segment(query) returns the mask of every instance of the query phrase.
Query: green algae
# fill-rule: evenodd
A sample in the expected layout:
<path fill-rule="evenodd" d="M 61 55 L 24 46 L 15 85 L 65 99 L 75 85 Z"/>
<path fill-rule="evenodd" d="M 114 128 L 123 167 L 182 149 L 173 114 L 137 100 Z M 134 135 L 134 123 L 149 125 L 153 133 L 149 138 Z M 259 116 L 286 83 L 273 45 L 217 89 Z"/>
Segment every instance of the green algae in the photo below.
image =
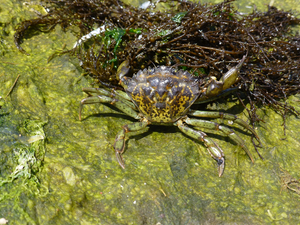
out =
<path fill-rule="evenodd" d="M 282 117 L 274 111 L 267 108 L 260 108 L 257 113 L 265 122 L 258 124 L 256 129 L 264 146 L 259 150 L 265 160 L 260 159 L 255 153 L 250 136 L 246 131 L 236 128 L 235 130 L 246 142 L 255 158 L 254 165 L 240 148 L 219 133 L 213 131 L 207 132 L 224 150 L 226 157 L 226 168 L 223 176 L 218 178 L 216 162 L 211 158 L 202 143 L 191 139 L 184 135 L 175 127 L 150 126 L 146 133 L 132 133 L 126 142 L 127 146 L 124 155 L 127 170 L 122 170 L 117 163 L 112 145 L 116 136 L 122 125 L 135 121 L 108 106 L 102 105 L 85 105 L 82 122 L 78 120 L 79 101 L 85 97 L 80 88 L 92 86 L 92 80 L 83 76 L 77 61 L 67 56 L 58 57 L 47 64 L 47 59 L 58 49 L 62 49 L 65 43 L 71 46 L 77 40 L 69 33 L 63 33 L 58 27 L 53 33 L 37 35 L 27 40 L 22 45 L 31 56 L 22 55 L 12 44 L 12 33 L 0 36 L 6 41 L 5 53 L 0 60 L 0 96 L 5 96 L 19 73 L 20 78 L 1 109 L 0 126 L 1 157 L 0 172 L 1 179 L 9 178 L 18 164 L 18 159 L 13 157 L 13 151 L 18 150 L 20 156 L 25 152 L 32 156 L 32 151 L 36 151 L 36 167 L 31 167 L 28 173 L 2 185 L 0 191 L 0 218 L 6 218 L 12 224 L 205 224 L 278 224 L 299 224 L 299 198 L 295 193 L 283 190 L 280 181 L 280 172 L 282 168 L 295 178 L 299 180 L 299 154 L 300 140 L 298 134 L 300 119 L 292 115 L 286 116 L 286 135 L 284 135 Z M 236 99 L 229 99 L 210 104 L 209 109 L 220 110 L 235 114 L 247 121 L 247 113 Z M 16 9 L 17 21 L 29 16 L 29 7 L 20 5 L 13 1 L 6 1 Z M 300 95 L 290 96 L 287 102 L 300 111 Z M 40 135 L 46 137 L 30 144 L 29 137 Z M 7 20 L 7 24 L 15 24 L 13 13 Z"/>

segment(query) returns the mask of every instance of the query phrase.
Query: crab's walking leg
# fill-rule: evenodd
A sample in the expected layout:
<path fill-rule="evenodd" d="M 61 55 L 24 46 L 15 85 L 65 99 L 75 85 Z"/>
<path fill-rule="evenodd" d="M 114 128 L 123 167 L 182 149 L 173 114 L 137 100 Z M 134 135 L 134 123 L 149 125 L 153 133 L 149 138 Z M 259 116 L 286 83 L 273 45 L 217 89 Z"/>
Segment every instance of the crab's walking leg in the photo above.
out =
<path fill-rule="evenodd" d="M 84 104 L 106 103 L 109 103 L 117 108 L 129 116 L 130 116 L 136 119 L 140 119 L 140 117 L 136 111 L 132 108 L 127 105 L 129 104 L 127 104 L 122 101 L 118 99 L 102 95 L 97 95 L 99 96 L 91 96 L 81 100 L 79 110 L 79 120 L 81 120 L 81 112 Z"/>
<path fill-rule="evenodd" d="M 259 137 L 256 133 L 253 128 L 252 128 L 243 120 L 239 118 L 235 115 L 221 112 L 208 111 L 204 111 L 190 110 L 191 111 L 187 114 L 189 115 L 199 117 L 212 118 L 216 118 L 225 119 L 234 122 L 238 124 L 244 128 L 250 131 L 255 137 L 257 141 L 261 144 L 260 141 Z"/>
<path fill-rule="evenodd" d="M 236 143 L 241 146 L 248 155 L 252 162 L 254 163 L 253 157 L 252 156 L 250 152 L 246 146 L 243 140 L 231 129 L 225 126 L 223 126 L 217 123 L 209 121 L 197 119 L 193 119 L 186 117 L 188 118 L 183 119 L 184 122 L 190 125 L 197 127 L 205 128 L 213 130 L 218 130 L 222 132 L 226 135 L 232 140 Z"/>
<path fill-rule="evenodd" d="M 138 131 L 146 127 L 149 123 L 148 121 L 144 121 L 140 122 L 137 122 L 122 126 L 124 127 L 121 128 L 123 128 L 117 135 L 115 140 L 114 147 L 116 155 L 117 160 L 120 165 L 123 169 L 125 169 L 125 165 L 122 156 L 123 151 L 124 153 L 125 145 L 125 137 L 126 133 L 134 131 Z"/>
<path fill-rule="evenodd" d="M 219 177 L 223 174 L 224 168 L 225 163 L 224 156 L 222 149 L 212 140 L 203 132 L 195 130 L 183 124 L 182 120 L 178 120 L 176 124 L 181 131 L 187 135 L 191 137 L 199 140 L 203 142 L 207 148 L 208 151 L 213 158 L 217 161 L 218 167 L 218 171 Z"/>
<path fill-rule="evenodd" d="M 93 95 L 94 94 L 99 95 L 103 95 L 111 97 L 113 97 L 117 96 L 126 100 L 131 101 L 130 97 L 124 92 L 123 91 L 111 89 L 112 90 L 107 90 L 107 88 L 97 88 L 85 87 L 81 90 L 89 95 Z"/>

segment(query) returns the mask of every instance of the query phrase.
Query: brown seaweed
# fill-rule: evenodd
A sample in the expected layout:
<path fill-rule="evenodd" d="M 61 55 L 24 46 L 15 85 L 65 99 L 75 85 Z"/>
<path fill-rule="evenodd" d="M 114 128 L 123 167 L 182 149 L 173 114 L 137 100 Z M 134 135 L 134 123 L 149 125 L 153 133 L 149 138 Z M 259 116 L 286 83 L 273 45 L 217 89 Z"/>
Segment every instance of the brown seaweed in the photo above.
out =
<path fill-rule="evenodd" d="M 105 27 L 105 31 L 91 37 L 89 41 L 78 44 L 76 48 L 58 54 L 69 53 L 75 55 L 80 61 L 82 67 L 101 84 L 112 87 L 119 86 L 115 76 L 117 66 L 127 58 L 130 62 L 132 73 L 151 65 L 163 65 L 174 66 L 185 69 L 202 79 L 207 79 L 211 76 L 219 78 L 228 70 L 228 66 L 234 65 L 247 53 L 247 59 L 241 70 L 241 77 L 237 85 L 244 94 L 250 103 L 251 107 L 248 112 L 253 124 L 260 119 L 256 116 L 256 107 L 260 104 L 272 106 L 285 120 L 285 115 L 289 112 L 300 115 L 295 109 L 284 102 L 287 97 L 300 92 L 300 38 L 299 33 L 292 30 L 293 26 L 300 24 L 300 20 L 292 12 L 279 10 L 275 7 L 269 6 L 267 12 L 254 11 L 247 15 L 242 15 L 233 8 L 230 0 L 214 5 L 210 5 L 181 1 L 164 1 L 171 6 L 168 10 L 158 10 L 154 4 L 146 9 L 134 7 L 115 0 L 102 1 L 98 0 L 91 1 L 87 0 L 76 1 L 68 0 L 43 0 L 44 7 L 48 9 L 48 14 L 35 19 L 22 22 L 16 29 L 15 42 L 20 51 L 25 52 L 20 45 L 23 39 L 37 32 L 49 32 L 58 24 L 64 29 L 68 28 L 72 30 L 79 40 L 97 28 Z"/>

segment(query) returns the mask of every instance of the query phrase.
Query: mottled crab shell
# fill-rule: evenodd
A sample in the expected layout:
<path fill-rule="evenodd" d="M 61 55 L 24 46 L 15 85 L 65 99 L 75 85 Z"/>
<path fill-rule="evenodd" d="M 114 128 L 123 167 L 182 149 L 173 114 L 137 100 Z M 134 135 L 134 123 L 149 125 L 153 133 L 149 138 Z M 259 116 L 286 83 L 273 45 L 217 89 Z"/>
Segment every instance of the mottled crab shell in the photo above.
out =
<path fill-rule="evenodd" d="M 161 67 L 151 68 L 140 71 L 131 78 L 127 78 L 126 81 L 127 88 L 125 90 L 139 110 L 150 122 L 159 123 L 172 123 L 176 121 L 184 115 L 200 94 L 200 86 L 198 80 L 192 75 L 186 71 L 176 70 L 170 67 L 162 66 Z"/>

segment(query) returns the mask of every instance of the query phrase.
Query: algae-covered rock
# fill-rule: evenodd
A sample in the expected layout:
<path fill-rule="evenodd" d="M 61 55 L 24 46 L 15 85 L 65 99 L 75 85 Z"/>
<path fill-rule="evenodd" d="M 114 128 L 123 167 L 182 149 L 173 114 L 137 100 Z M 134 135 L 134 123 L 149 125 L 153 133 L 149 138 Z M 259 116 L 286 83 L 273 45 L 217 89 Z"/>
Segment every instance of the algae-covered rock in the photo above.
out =
<path fill-rule="evenodd" d="M 210 156 L 203 144 L 184 135 L 176 127 L 150 126 L 147 132 L 128 134 L 124 156 L 126 170 L 121 169 L 116 160 L 113 145 L 115 137 L 123 125 L 135 121 L 108 105 L 85 105 L 82 114 L 83 121 L 78 120 L 79 101 L 85 97 L 80 88 L 93 86 L 92 79 L 83 76 L 78 61 L 66 55 L 54 58 L 49 64 L 46 60 L 57 50 L 61 50 L 66 42 L 70 48 L 77 39 L 68 32 L 64 33 L 58 26 L 54 32 L 33 36 L 21 45 L 31 56 L 22 55 L 13 45 L 12 32 L 6 35 L 1 32 L 1 38 L 7 42 L 0 66 L 0 94 L 4 99 L 19 73 L 19 79 L 1 108 L 0 127 L 0 218 L 8 220 L 10 224 L 274 224 L 300 224 L 299 193 L 288 188 L 289 180 L 299 179 L 300 161 L 299 153 L 300 143 L 299 135 L 300 119 L 293 115 L 285 115 L 285 135 L 282 117 L 275 111 L 266 107 L 259 108 L 257 113 L 263 121 L 257 124 L 256 130 L 261 139 L 263 147 L 258 149 L 264 160 L 255 153 L 250 134 L 244 130 L 233 125 L 234 129 L 246 143 L 255 159 L 254 165 L 243 150 L 219 132 L 207 131 L 208 135 L 223 148 L 226 158 L 225 172 L 222 177 L 218 177 L 216 162 Z M 209 104 L 208 108 L 238 115 L 242 119 L 247 120 L 247 112 L 233 96 L 226 99 Z M 6 4 L 12 4 L 15 10 L 10 17 L 5 10 L 0 13 L 6 12 L 5 29 L 12 29 L 15 17 L 34 17 L 34 11 L 30 12 L 30 6 L 20 4 L 14 1 L 6 1 L 0 4 L 1 9 Z M 288 97 L 287 102 L 300 112 L 300 95 Z M 17 172 L 25 167 L 25 173 Z"/>

